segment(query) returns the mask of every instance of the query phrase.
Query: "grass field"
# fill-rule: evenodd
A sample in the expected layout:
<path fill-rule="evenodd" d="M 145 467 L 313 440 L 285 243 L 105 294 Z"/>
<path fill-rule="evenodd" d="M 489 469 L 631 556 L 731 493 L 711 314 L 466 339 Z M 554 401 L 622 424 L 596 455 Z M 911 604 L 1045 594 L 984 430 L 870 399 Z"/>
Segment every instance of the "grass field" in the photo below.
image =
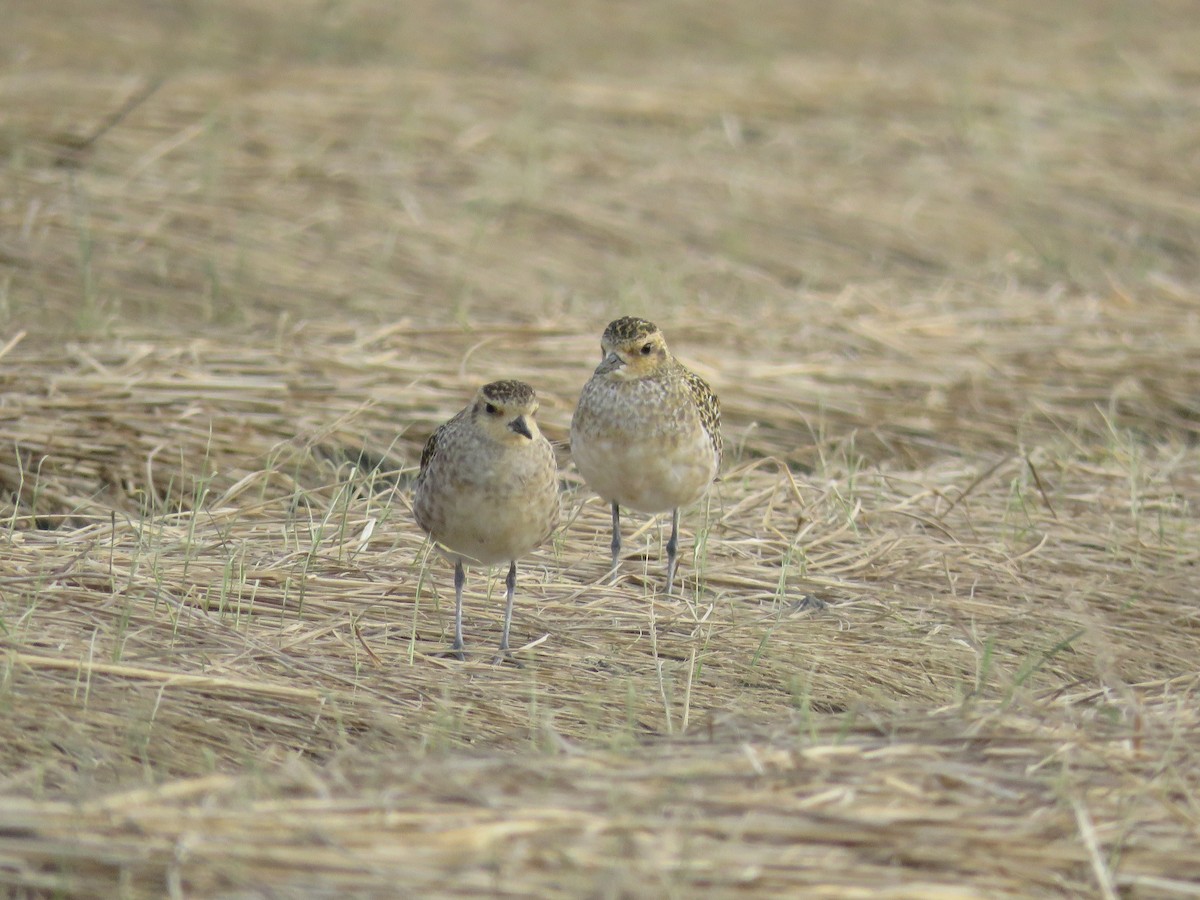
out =
<path fill-rule="evenodd" d="M 1200 895 L 1200 26 L 1191 2 L 690 2 L 232 3 L 53 0 L 6 10 L 0 62 L 0 890 L 13 897 L 766 896 L 851 898 L 1190 897 Z M 606 580 L 608 515 L 562 455 L 568 525 L 523 564 L 512 634 L 519 665 L 493 666 L 504 585 L 477 575 L 468 583 L 465 662 L 445 658 L 454 612 L 450 567 L 429 551 L 410 514 L 411 480 L 424 438 L 485 380 L 518 376 L 538 388 L 544 431 L 561 443 L 608 320 L 628 312 L 650 317 L 722 397 L 728 458 L 719 484 L 684 520 L 683 597 L 662 597 L 664 523 L 631 515 L 619 581 Z"/>

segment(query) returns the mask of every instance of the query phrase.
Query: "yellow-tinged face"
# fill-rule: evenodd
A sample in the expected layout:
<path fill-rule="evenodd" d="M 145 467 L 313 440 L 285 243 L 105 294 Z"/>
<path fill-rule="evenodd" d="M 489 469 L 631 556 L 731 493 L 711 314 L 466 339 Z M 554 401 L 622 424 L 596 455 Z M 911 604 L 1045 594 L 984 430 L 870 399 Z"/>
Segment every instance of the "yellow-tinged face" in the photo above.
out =
<path fill-rule="evenodd" d="M 669 360 L 669 353 L 664 337 L 658 329 L 637 329 L 631 334 L 613 334 L 611 326 L 603 337 L 601 347 L 603 358 L 594 373 L 598 375 L 608 374 L 616 378 L 631 380 L 642 378 L 654 373 Z"/>
<path fill-rule="evenodd" d="M 517 445 L 535 440 L 540 434 L 535 418 L 539 406 L 536 396 L 528 386 L 520 382 L 496 382 L 480 388 L 472 408 L 472 417 L 477 426 L 493 439 L 501 443 Z"/>

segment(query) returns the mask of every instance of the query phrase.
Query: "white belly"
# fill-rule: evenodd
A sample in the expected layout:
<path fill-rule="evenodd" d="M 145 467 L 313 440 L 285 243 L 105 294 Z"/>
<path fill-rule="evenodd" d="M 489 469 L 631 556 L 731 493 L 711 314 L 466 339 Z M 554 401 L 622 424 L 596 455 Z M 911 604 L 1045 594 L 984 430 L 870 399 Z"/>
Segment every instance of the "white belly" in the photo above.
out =
<path fill-rule="evenodd" d="M 454 558 L 462 558 L 465 562 L 491 565 L 518 559 L 535 548 L 545 540 L 557 515 L 550 507 L 558 503 L 557 497 L 533 497 L 528 500 L 544 508 L 533 510 L 519 502 L 497 505 L 492 498 L 465 493 L 451 498 L 443 498 L 444 507 L 431 535 Z"/>
<path fill-rule="evenodd" d="M 572 451 L 577 467 L 589 485 L 607 502 L 647 513 L 665 512 L 691 503 L 701 497 L 716 474 L 716 459 L 708 436 L 701 432 L 694 440 L 679 443 L 641 442 L 604 437 L 572 443 Z"/>

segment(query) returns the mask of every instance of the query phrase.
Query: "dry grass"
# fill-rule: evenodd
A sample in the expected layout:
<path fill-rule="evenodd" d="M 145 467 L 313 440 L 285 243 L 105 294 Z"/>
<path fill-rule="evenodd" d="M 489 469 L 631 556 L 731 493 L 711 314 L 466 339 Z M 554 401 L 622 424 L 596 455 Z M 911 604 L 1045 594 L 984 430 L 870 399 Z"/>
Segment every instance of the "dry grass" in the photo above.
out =
<path fill-rule="evenodd" d="M 1200 519 L 1200 208 L 1195 201 L 1200 31 L 1184 3 L 905 4 L 885 13 L 874 4 L 572 4 L 552 14 L 526 3 L 293 5 L 58 3 L 11 12 L 0 68 L 0 433 L 0 882 L 13 896 L 759 895 L 833 897 L 1196 896 L 1200 891 Z M 709 504 L 686 515 L 685 599 L 656 596 L 664 559 L 659 524 L 641 519 L 618 584 L 606 583 L 607 515 L 562 459 L 571 524 L 524 567 L 512 633 L 522 667 L 489 664 L 500 612 L 495 583 L 469 582 L 467 663 L 448 659 L 450 575 L 411 523 L 408 482 L 423 439 L 484 380 L 512 375 L 538 387 L 545 430 L 560 442 L 608 318 L 632 310 L 651 317 L 722 396 L 732 458 Z M 380 469 L 351 465 L 364 448 Z"/>

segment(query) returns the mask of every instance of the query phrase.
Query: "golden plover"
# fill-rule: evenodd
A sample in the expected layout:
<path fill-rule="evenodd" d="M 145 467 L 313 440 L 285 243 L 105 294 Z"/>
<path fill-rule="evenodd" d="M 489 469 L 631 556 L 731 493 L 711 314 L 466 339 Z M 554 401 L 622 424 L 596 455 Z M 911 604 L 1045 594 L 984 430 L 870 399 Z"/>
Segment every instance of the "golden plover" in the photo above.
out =
<path fill-rule="evenodd" d="M 699 499 L 716 476 L 722 455 L 719 400 L 706 382 L 675 359 L 656 325 L 638 317 L 623 317 L 610 323 L 601 337 L 602 361 L 583 389 L 571 423 L 571 453 L 582 476 L 612 509 L 612 558 L 615 571 L 620 550 L 620 506 L 648 513 L 672 512 L 672 530 L 668 544 L 667 591 L 671 591 L 675 573 L 680 508 Z"/>
<path fill-rule="evenodd" d="M 510 380 L 490 383 L 481 387 L 472 403 L 436 430 L 423 449 L 413 502 L 414 518 L 455 565 L 455 628 L 453 648 L 459 657 L 463 656 L 462 597 L 466 564 L 490 565 L 507 561 L 506 602 L 500 647 L 501 653 L 507 652 L 516 580 L 517 559 L 544 542 L 558 522 L 560 505 L 557 468 L 552 447 L 539 430 L 534 417 L 539 406 L 533 389 L 523 382 Z"/>

